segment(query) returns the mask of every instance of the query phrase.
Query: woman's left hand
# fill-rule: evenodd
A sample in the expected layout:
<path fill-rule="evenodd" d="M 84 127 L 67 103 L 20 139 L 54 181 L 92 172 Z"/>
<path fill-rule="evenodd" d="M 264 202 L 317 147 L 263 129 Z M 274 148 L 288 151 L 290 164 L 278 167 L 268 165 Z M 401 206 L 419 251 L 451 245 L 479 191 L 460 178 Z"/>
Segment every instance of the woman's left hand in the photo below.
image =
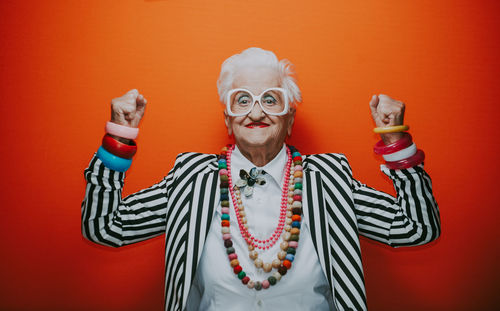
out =
<path fill-rule="evenodd" d="M 373 95 L 370 103 L 370 107 L 373 119 L 377 127 L 386 127 L 390 126 L 403 125 L 404 119 L 405 104 L 386 95 L 381 94 L 379 95 Z M 382 139 L 386 145 L 394 142 L 402 138 L 403 133 L 399 132 L 400 133 L 391 133 L 381 134 Z"/>

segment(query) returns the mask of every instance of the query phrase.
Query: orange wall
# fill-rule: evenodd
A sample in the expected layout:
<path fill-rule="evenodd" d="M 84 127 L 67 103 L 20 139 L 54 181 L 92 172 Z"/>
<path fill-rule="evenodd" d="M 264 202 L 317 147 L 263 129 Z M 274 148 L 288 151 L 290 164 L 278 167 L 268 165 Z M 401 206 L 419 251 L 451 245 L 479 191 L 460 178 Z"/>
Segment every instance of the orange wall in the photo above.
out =
<path fill-rule="evenodd" d="M 407 122 L 417 143 L 427 154 L 426 168 L 433 178 L 435 192 L 441 211 L 443 233 L 441 239 L 427 246 L 397 250 L 362 239 L 362 248 L 370 310 L 492 310 L 498 291 L 498 197 L 499 112 L 500 26 L 498 1 L 375 1 L 265 0 L 47 1 L 0 1 L 0 65 L 2 156 L 1 203 L 0 310 L 161 310 L 163 305 L 163 237 L 117 250 L 98 246 L 84 240 L 80 233 L 80 206 L 85 187 L 82 171 L 99 146 L 111 99 L 137 87 L 150 100 L 138 142 L 140 149 L 126 180 L 126 195 L 152 184 L 168 172 L 177 153 L 184 151 L 217 152 L 227 140 L 215 84 L 223 59 L 252 45 L 272 50 L 281 58 L 288 58 L 295 64 L 304 100 L 298 111 L 292 142 L 304 153 L 331 151 L 347 153 L 357 178 L 381 190 L 392 191 L 392 186 L 377 169 L 381 160 L 370 151 L 377 138 L 371 131 L 373 126 L 367 105 L 373 93 L 386 93 L 407 103 Z"/>

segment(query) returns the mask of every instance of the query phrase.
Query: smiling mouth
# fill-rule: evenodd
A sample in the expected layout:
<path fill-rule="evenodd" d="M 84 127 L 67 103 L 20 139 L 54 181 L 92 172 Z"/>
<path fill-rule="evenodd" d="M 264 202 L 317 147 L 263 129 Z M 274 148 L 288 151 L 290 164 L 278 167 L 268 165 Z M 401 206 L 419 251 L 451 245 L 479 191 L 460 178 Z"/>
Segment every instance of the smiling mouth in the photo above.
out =
<path fill-rule="evenodd" d="M 245 127 L 250 128 L 259 128 L 268 127 L 269 125 L 269 124 L 261 122 L 252 122 L 254 123 L 250 123 L 246 125 L 245 126 Z"/>

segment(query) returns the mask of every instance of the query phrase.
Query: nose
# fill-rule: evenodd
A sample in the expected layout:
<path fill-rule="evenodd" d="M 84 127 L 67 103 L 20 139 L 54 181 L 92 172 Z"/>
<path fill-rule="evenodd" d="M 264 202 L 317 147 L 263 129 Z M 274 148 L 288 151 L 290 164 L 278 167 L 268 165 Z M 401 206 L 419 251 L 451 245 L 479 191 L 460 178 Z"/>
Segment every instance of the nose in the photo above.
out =
<path fill-rule="evenodd" d="M 263 118 L 265 115 L 265 114 L 260 105 L 258 101 L 256 100 L 251 110 L 248 115 L 250 119 L 254 120 L 258 120 Z"/>

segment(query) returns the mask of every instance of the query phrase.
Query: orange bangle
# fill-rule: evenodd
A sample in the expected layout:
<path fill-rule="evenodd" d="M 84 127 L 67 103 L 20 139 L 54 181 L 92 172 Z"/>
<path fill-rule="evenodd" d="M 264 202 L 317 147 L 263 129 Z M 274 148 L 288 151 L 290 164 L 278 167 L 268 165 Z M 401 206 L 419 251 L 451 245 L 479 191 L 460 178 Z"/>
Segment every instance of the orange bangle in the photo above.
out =
<path fill-rule="evenodd" d="M 403 132 L 408 131 L 409 127 L 408 125 L 398 125 L 396 126 L 378 127 L 374 128 L 373 132 L 380 134 L 386 133 L 390 133 Z"/>
<path fill-rule="evenodd" d="M 131 140 L 131 145 L 123 143 L 115 139 L 107 133 L 102 140 L 102 147 L 107 151 L 116 156 L 127 159 L 130 159 L 136 154 L 137 148 L 135 141 Z"/>

